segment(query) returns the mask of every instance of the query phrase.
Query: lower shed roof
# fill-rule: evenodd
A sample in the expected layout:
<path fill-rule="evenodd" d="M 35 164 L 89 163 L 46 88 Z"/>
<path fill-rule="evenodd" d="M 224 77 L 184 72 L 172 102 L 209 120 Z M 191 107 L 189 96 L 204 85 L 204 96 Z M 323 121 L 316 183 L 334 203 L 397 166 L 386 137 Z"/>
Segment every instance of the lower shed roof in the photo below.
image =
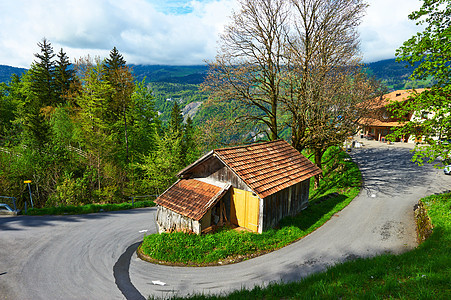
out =
<path fill-rule="evenodd" d="M 206 212 L 209 209 L 214 206 L 219 199 L 224 195 L 231 186 L 230 184 L 223 184 L 215 185 L 194 179 L 182 179 L 178 181 L 155 200 L 156 204 L 166 207 L 177 213 L 195 220 L 200 220 Z"/>

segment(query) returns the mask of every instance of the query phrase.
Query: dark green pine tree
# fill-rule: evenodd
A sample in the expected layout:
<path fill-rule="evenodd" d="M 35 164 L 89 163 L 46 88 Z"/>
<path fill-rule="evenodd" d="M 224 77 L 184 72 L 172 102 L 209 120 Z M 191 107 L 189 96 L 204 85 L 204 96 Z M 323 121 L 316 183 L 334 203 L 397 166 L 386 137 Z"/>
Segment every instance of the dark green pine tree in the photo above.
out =
<path fill-rule="evenodd" d="M 55 63 L 53 59 L 55 56 L 50 42 L 44 38 L 38 45 L 40 48 L 40 53 L 36 53 L 35 56 L 38 59 L 31 65 L 31 76 L 32 84 L 31 89 L 35 94 L 39 103 L 37 105 L 41 107 L 51 106 L 55 107 L 58 102 L 59 98 L 56 91 L 57 91 L 55 79 Z"/>
<path fill-rule="evenodd" d="M 188 116 L 186 123 L 184 126 L 184 130 L 181 144 L 184 161 L 184 165 L 187 165 L 195 161 L 199 155 L 198 150 L 195 143 L 195 131 L 192 119 Z"/>
<path fill-rule="evenodd" d="M 110 52 L 110 53 L 109 57 L 105 59 L 104 67 L 107 78 L 113 75 L 112 73 L 117 70 L 121 68 L 126 66 L 126 62 L 123 57 L 119 52 L 115 46 Z"/>
<path fill-rule="evenodd" d="M 183 131 L 183 116 L 179 106 L 175 101 L 171 113 L 171 117 L 169 125 L 169 129 L 179 137 L 182 135 Z"/>
<path fill-rule="evenodd" d="M 40 48 L 40 53 L 35 54 L 37 60 L 33 62 L 29 71 L 21 78 L 24 85 L 24 93 L 25 97 L 19 105 L 19 116 L 23 123 L 24 133 L 24 137 L 23 141 L 27 144 L 36 148 L 40 151 L 46 146 L 50 139 L 50 135 L 49 116 L 52 108 L 57 106 L 59 98 L 56 91 L 55 74 L 55 63 L 53 59 L 55 56 L 50 42 L 45 38 L 37 44 Z"/>
<path fill-rule="evenodd" d="M 55 72 L 56 90 L 57 94 L 59 97 L 59 102 L 64 104 L 64 96 L 70 89 L 71 85 L 75 80 L 75 72 L 71 66 L 69 59 L 61 47 L 59 54 L 58 52 L 57 56 L 58 60 L 56 62 Z"/>
<path fill-rule="evenodd" d="M 109 105 L 109 109 L 107 113 L 106 119 L 109 122 L 114 123 L 117 119 L 121 117 L 123 112 L 124 104 L 126 105 L 129 99 L 123 99 L 122 91 L 129 85 L 124 82 L 124 69 L 126 69 L 126 62 L 123 57 L 119 52 L 115 46 L 110 52 L 109 57 L 105 59 L 102 65 L 102 72 L 104 77 L 109 83 L 113 88 L 111 93 L 107 98 Z"/>
<path fill-rule="evenodd" d="M 110 52 L 109 57 L 105 59 L 102 65 L 102 71 L 105 79 L 110 85 L 112 87 L 111 92 L 107 97 L 108 109 L 105 118 L 106 122 L 110 124 L 112 129 L 118 133 L 117 143 L 120 145 L 124 142 L 120 137 L 124 137 L 125 145 L 125 162 L 129 163 L 129 151 L 128 122 L 127 118 L 129 109 L 133 104 L 132 95 L 135 88 L 134 79 L 123 57 L 119 52 L 115 46 Z M 120 127 L 119 131 L 116 130 Z"/>
<path fill-rule="evenodd" d="M 185 162 L 186 154 L 186 148 L 183 142 L 183 118 L 182 113 L 176 101 L 172 109 L 171 114 L 171 118 L 169 124 L 169 129 L 167 133 L 166 131 L 166 136 L 171 140 L 170 144 L 174 147 L 177 147 L 177 149 L 172 149 L 171 153 L 176 156 L 173 158 L 176 160 L 178 165 L 183 166 Z"/>

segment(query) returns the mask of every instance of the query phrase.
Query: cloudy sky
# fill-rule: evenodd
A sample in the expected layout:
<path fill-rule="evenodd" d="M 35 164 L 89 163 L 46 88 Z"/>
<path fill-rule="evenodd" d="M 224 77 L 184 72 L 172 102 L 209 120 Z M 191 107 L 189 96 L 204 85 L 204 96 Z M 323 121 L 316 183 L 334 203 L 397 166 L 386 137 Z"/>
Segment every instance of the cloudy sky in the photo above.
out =
<path fill-rule="evenodd" d="M 201 64 L 207 59 L 213 59 L 216 52 L 218 35 L 228 21 L 232 10 L 238 10 L 236 0 L 0 0 L 0 64 L 28 68 L 34 59 L 33 54 L 39 51 L 37 44 L 44 36 L 51 42 L 56 53 L 62 47 L 71 59 L 88 55 L 105 57 L 115 45 L 129 63 L 141 64 L 184 65 Z M 421 0 L 367 0 L 370 6 L 360 28 L 362 51 L 365 63 L 394 57 L 395 50 L 407 39 L 418 31 L 414 22 L 408 20 L 407 15 L 421 6 Z"/>

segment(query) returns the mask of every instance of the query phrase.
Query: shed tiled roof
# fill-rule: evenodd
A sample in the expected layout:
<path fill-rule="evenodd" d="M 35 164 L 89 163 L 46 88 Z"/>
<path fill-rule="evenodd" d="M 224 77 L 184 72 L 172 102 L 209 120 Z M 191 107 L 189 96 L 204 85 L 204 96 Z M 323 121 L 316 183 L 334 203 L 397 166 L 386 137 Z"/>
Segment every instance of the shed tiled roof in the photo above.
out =
<path fill-rule="evenodd" d="M 223 185 L 222 187 L 214 185 L 201 181 L 193 179 L 182 179 L 178 181 L 155 200 L 155 203 L 162 206 L 170 209 L 175 212 L 193 219 L 196 220 L 200 220 L 207 210 L 213 206 L 225 193 L 230 187 L 230 185 Z"/>
<path fill-rule="evenodd" d="M 284 140 L 278 140 L 276 141 L 254 144 L 246 146 L 218 149 L 212 152 L 231 169 L 255 192 L 262 198 L 264 198 L 288 187 L 303 181 L 311 177 L 321 173 L 320 169 L 301 154 Z"/>

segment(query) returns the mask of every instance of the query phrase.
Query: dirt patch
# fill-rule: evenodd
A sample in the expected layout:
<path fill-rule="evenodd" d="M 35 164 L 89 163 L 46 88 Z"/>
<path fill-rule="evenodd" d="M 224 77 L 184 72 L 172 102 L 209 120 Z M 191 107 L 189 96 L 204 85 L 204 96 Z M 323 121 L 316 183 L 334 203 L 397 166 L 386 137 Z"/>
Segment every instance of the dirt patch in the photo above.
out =
<path fill-rule="evenodd" d="M 391 221 L 387 221 L 379 228 L 374 228 L 372 233 L 376 233 L 380 235 L 380 236 L 383 241 L 395 238 L 400 239 L 402 239 L 403 236 L 405 231 L 405 225 L 401 222 Z"/>

